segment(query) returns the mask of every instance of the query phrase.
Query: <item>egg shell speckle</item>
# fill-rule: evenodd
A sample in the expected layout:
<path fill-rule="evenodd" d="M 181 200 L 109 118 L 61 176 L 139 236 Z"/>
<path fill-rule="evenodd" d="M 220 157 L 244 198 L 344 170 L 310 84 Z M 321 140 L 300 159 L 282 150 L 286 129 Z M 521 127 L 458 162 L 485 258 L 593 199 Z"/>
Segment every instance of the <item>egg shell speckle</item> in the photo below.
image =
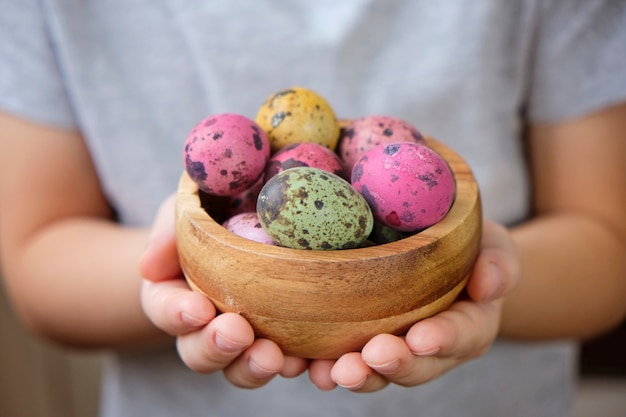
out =
<path fill-rule="evenodd" d="M 227 197 L 227 216 L 231 217 L 241 213 L 256 211 L 256 204 L 259 193 L 265 182 L 265 174 L 262 174 L 252 186 L 241 192 L 233 196 Z"/>
<path fill-rule="evenodd" d="M 295 143 L 306 142 L 317 143 L 334 151 L 339 140 L 340 128 L 333 109 L 323 97 L 312 90 L 300 87 L 294 87 L 276 92 L 266 100 L 257 112 L 256 121 L 266 132 L 273 152 Z"/>
<path fill-rule="evenodd" d="M 403 119 L 391 116 L 379 115 L 370 115 L 353 120 L 342 132 L 339 142 L 337 152 L 343 162 L 344 170 L 349 173 L 358 159 L 367 151 L 378 145 L 400 142 L 425 143 L 422 134 L 411 124 Z"/>
<path fill-rule="evenodd" d="M 426 228 L 440 221 L 449 211 L 455 196 L 455 182 L 453 174 L 446 162 L 439 154 L 425 145 L 406 142 L 378 145 L 365 153 L 357 162 L 352 170 L 351 181 L 354 187 L 362 194 L 369 204 L 375 219 L 394 229 L 405 232 L 411 232 Z"/>
<path fill-rule="evenodd" d="M 267 234 L 259 222 L 258 217 L 256 212 L 243 212 L 245 213 L 240 213 L 226 220 L 222 225 L 224 227 L 228 230 L 241 237 L 261 243 L 274 245 L 273 241 Z"/>
<path fill-rule="evenodd" d="M 288 169 L 272 177 L 261 190 L 257 203 L 257 212 L 262 226 L 277 245 L 298 249 L 328 250 L 354 248 L 361 246 L 365 241 L 373 228 L 373 216 L 365 199 L 346 181 L 340 177 L 317 168 L 297 167 Z"/>
<path fill-rule="evenodd" d="M 265 177 L 268 180 L 278 173 L 290 168 L 299 167 L 309 167 L 318 168 L 344 178 L 346 177 L 341 161 L 336 153 L 321 145 L 310 142 L 301 143 L 290 145 L 280 150 L 271 156 L 266 166 Z"/>
<path fill-rule="evenodd" d="M 270 152 L 269 142 L 266 133 L 260 128 L 256 122 L 242 115 L 225 113 L 210 116 L 201 121 L 189 134 L 185 141 L 183 156 L 186 171 L 202 191 L 216 196 L 231 196 L 243 191 L 252 185 L 264 171 Z"/>

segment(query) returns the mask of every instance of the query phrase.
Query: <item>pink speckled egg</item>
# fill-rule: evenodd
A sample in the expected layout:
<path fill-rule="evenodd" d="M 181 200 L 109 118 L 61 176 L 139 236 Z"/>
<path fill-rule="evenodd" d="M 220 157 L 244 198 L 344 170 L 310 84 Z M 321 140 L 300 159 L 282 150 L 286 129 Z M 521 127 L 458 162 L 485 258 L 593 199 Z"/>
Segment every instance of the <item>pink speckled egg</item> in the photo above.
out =
<path fill-rule="evenodd" d="M 337 152 L 343 162 L 344 170 L 349 174 L 357 160 L 368 150 L 378 145 L 383 144 L 402 142 L 425 143 L 422 134 L 410 123 L 400 118 L 390 116 L 378 115 L 371 115 L 353 120 L 342 132 L 338 147 Z"/>
<path fill-rule="evenodd" d="M 264 171 L 265 166 L 270 154 L 270 147 L 266 133 L 252 120 L 242 115 L 225 113 L 210 116 L 201 121 L 189 134 L 184 145 L 184 163 L 186 171 L 201 190 L 208 194 L 220 196 L 231 196 L 241 192 L 253 185 Z"/>
<path fill-rule="evenodd" d="M 375 219 L 391 228 L 404 232 L 412 232 L 424 229 L 440 221 L 448 212 L 453 202 L 455 194 L 455 181 L 451 169 L 441 156 L 426 145 L 407 142 L 379 145 L 366 152 L 355 164 L 351 174 L 351 183 L 364 197 L 370 206 Z"/>
<path fill-rule="evenodd" d="M 290 168 L 297 167 L 308 167 L 321 169 L 341 177 L 346 178 L 342 163 L 337 154 L 326 147 L 316 143 L 310 142 L 303 142 L 290 145 L 281 149 L 272 156 L 270 158 L 266 166 L 265 177 L 266 181 L 278 173 Z"/>
<path fill-rule="evenodd" d="M 225 221 L 222 225 L 224 227 L 228 230 L 241 237 L 261 243 L 274 245 L 273 241 L 264 230 L 260 223 L 256 212 L 244 212 L 246 213 L 241 213 L 234 216 Z"/>

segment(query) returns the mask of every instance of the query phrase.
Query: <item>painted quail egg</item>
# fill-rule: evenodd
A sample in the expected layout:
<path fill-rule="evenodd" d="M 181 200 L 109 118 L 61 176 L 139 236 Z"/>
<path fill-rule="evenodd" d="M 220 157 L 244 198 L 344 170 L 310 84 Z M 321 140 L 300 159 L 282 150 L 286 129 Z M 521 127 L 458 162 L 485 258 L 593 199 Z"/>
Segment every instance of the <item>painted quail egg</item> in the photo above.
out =
<path fill-rule="evenodd" d="M 256 212 L 243 212 L 245 213 L 240 213 L 226 220 L 222 225 L 224 227 L 228 230 L 241 237 L 261 243 L 273 245 L 274 243 L 270 237 L 267 234 L 259 222 Z"/>
<path fill-rule="evenodd" d="M 343 162 L 345 171 L 350 173 L 355 163 L 362 155 L 365 152 L 377 145 L 404 141 L 418 143 L 425 143 L 422 134 L 411 124 L 403 119 L 391 116 L 379 115 L 368 115 L 354 120 L 342 130 L 342 134 L 339 141 L 337 152 Z"/>
<path fill-rule="evenodd" d="M 190 133 L 186 139 L 184 146 L 183 158 L 186 171 L 202 191 L 208 194 L 220 196 L 231 196 L 241 192 L 253 185 L 264 171 L 270 152 L 269 142 L 266 133 L 252 120 L 242 115 L 225 113 L 210 116 L 201 121 Z"/>
<path fill-rule="evenodd" d="M 373 227 L 373 218 L 370 208 L 365 200 L 347 181 L 333 174 L 316 168 L 304 167 L 295 167 L 279 173 L 266 182 L 259 195 L 257 203 L 257 211 L 260 223 L 275 243 L 280 246 L 301 249 L 325 250 L 355 248 L 360 246 L 365 242 Z"/>
<path fill-rule="evenodd" d="M 321 169 L 339 176 L 345 179 L 345 172 L 343 169 L 342 163 L 337 154 L 325 147 L 316 143 L 310 142 L 302 142 L 285 147 L 280 150 L 271 156 L 266 166 L 265 176 L 266 180 L 287 169 L 295 167 L 312 167 Z"/>
<path fill-rule="evenodd" d="M 365 153 L 356 163 L 351 174 L 351 183 L 364 197 L 369 204 L 376 220 L 390 227 L 403 232 L 414 232 L 430 226 L 441 220 L 448 212 L 453 202 L 455 194 L 455 181 L 451 169 L 442 157 L 426 145 L 407 142 L 378 145 Z"/>
<path fill-rule="evenodd" d="M 266 131 L 273 152 L 291 144 L 303 142 L 315 142 L 334 151 L 338 142 L 340 130 L 338 122 L 333 109 L 323 97 L 312 90 L 300 87 L 294 87 L 277 92 L 269 97 L 259 109 L 255 121 Z"/>

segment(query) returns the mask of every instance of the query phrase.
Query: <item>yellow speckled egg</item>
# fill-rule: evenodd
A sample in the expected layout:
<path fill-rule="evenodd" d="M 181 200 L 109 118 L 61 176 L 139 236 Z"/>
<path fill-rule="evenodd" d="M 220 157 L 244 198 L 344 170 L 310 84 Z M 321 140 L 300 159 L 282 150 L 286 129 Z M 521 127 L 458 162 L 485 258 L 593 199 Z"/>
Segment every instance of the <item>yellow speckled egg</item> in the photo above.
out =
<path fill-rule="evenodd" d="M 334 151 L 339 140 L 340 128 L 333 109 L 325 99 L 314 91 L 300 87 L 294 87 L 277 92 L 269 97 L 259 110 L 256 117 L 256 121 L 267 134 L 273 152 L 289 145 L 304 142 L 311 142 L 320 144 Z"/>

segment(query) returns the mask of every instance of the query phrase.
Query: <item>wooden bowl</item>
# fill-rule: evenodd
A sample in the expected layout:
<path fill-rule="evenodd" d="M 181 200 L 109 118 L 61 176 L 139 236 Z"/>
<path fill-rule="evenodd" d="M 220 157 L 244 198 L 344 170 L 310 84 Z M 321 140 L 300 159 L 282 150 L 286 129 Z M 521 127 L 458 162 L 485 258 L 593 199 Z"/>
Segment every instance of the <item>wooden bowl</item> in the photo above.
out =
<path fill-rule="evenodd" d="M 238 236 L 226 230 L 209 215 L 203 207 L 197 185 L 183 172 L 177 195 L 176 220 L 178 250 L 183 271 L 190 286 L 210 298 L 221 312 L 239 312 L 252 324 L 257 336 L 274 340 L 287 355 L 309 358 L 336 358 L 346 352 L 359 351 L 370 338 L 379 333 L 404 334 L 413 323 L 448 308 L 464 287 L 479 250 L 482 218 L 479 192 L 472 172 L 460 156 L 436 140 L 427 138 L 428 144 L 446 159 L 455 175 L 457 195 L 449 212 L 440 222 L 413 236 L 394 242 L 365 248 L 329 251 L 312 251 L 284 248 L 255 242 Z"/>

